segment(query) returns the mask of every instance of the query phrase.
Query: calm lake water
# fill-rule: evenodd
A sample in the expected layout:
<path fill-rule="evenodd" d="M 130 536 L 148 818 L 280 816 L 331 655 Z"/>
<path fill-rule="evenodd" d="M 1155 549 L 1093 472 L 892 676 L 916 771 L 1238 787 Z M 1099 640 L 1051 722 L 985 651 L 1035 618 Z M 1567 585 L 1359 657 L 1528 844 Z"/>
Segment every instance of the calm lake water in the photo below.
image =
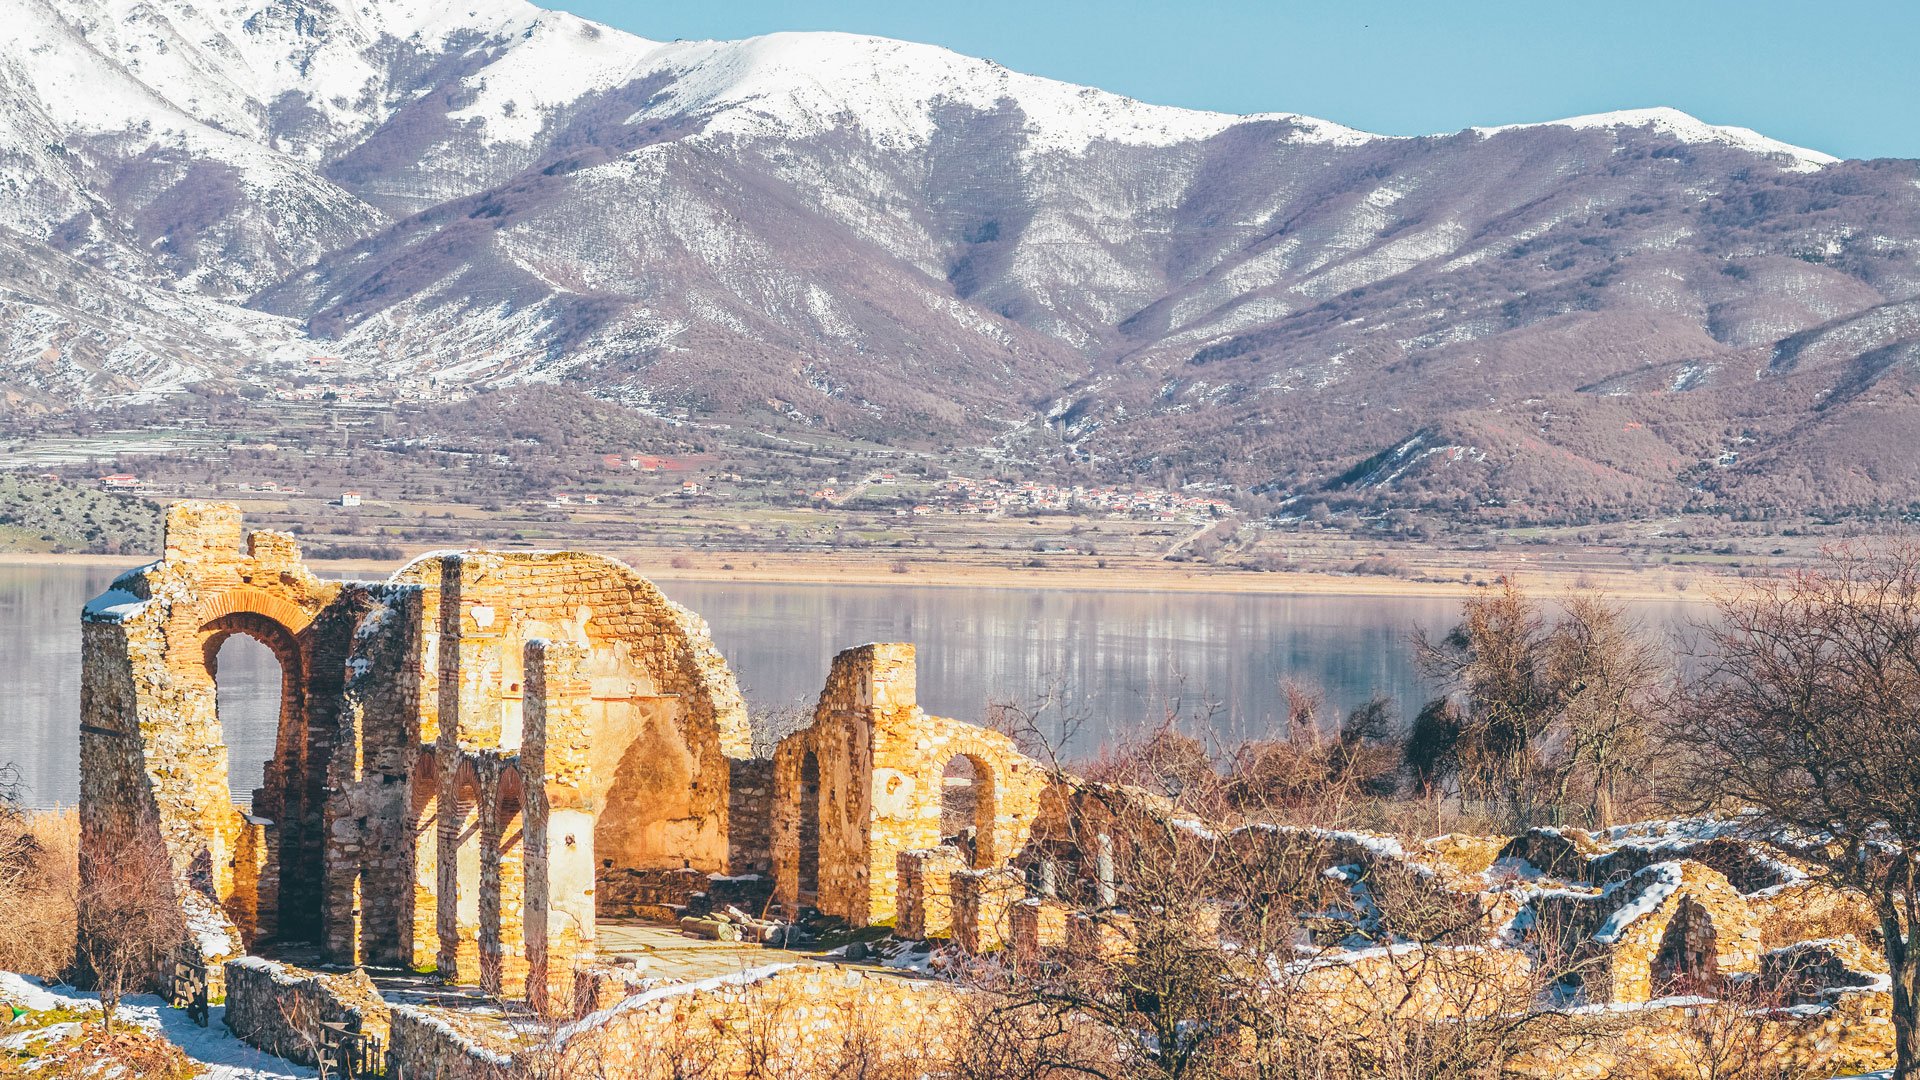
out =
<path fill-rule="evenodd" d="M 810 707 L 836 651 L 868 641 L 909 641 L 918 645 L 921 704 L 931 712 L 969 720 L 982 719 L 989 702 L 1056 700 L 1051 716 L 1084 717 L 1072 750 L 1091 753 L 1105 741 L 1137 732 L 1176 706 L 1188 717 L 1212 710 L 1214 724 L 1233 737 L 1274 731 L 1285 710 L 1279 685 L 1289 677 L 1325 688 L 1330 704 L 1343 712 L 1378 690 L 1394 696 L 1408 715 L 1431 693 L 1413 668 L 1408 640 L 1415 627 L 1442 630 L 1458 615 L 1458 601 L 1428 598 L 1294 596 L 961 588 L 662 582 L 666 594 L 704 616 L 755 708 Z M 14 762 L 29 802 L 40 805 L 72 804 L 78 792 L 79 609 L 117 575 L 111 568 L 0 566 L 0 763 Z M 273 748 L 279 671 L 266 649 L 237 634 L 220 655 L 220 709 L 233 752 L 235 788 L 250 792 Z M 1637 604 L 1642 620 L 1662 632 L 1699 616 L 1697 603 Z"/>

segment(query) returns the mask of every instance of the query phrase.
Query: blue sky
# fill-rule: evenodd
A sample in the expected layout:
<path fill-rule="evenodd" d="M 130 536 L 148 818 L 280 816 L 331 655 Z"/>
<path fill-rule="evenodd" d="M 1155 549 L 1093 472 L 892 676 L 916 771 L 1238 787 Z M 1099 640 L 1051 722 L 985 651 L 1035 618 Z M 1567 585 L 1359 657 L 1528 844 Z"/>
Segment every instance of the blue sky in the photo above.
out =
<path fill-rule="evenodd" d="M 1311 2 L 1088 0 L 717 0 L 665 3 L 648 0 L 536 0 L 655 39 L 744 37 L 776 30 L 842 30 L 929 42 L 1048 77 L 1093 85 L 1152 102 L 1237 112 L 1289 110 L 1387 134 L 1416 134 L 1657 105 L 1674 106 L 1711 122 L 1752 127 L 1774 138 L 1849 157 L 1920 155 L 1920 0 L 1665 0 L 1532 0 L 1315 0 Z"/>

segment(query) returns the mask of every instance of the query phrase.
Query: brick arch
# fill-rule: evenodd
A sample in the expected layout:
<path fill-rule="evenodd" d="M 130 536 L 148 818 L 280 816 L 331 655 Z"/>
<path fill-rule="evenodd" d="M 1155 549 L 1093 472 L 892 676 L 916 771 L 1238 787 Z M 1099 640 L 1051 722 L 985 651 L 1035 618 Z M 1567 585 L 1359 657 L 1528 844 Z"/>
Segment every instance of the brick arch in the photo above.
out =
<path fill-rule="evenodd" d="M 221 619 L 238 614 L 250 614 L 263 617 L 282 626 L 290 635 L 298 635 L 310 626 L 317 614 L 274 594 L 253 586 L 240 586 L 220 590 L 204 598 L 196 613 L 196 623 L 203 627 Z"/>
<path fill-rule="evenodd" d="M 236 633 L 247 636 L 268 648 L 280 664 L 285 682 L 285 693 L 290 700 L 298 696 L 304 677 L 301 652 L 295 633 L 282 623 L 262 614 L 246 611 L 237 611 L 218 616 L 200 625 L 203 659 L 209 675 L 215 675 L 217 666 L 216 657 L 225 641 Z"/>
<path fill-rule="evenodd" d="M 461 754 L 457 763 L 445 779 L 449 790 L 455 800 L 463 803 L 469 799 L 477 806 L 484 797 L 485 789 L 477 766 L 472 756 L 465 754 Z"/>
<path fill-rule="evenodd" d="M 523 770 L 519 762 L 514 760 L 502 764 L 496 784 L 496 798 L 499 812 L 503 818 L 520 814 L 524 811 L 526 783 Z"/>

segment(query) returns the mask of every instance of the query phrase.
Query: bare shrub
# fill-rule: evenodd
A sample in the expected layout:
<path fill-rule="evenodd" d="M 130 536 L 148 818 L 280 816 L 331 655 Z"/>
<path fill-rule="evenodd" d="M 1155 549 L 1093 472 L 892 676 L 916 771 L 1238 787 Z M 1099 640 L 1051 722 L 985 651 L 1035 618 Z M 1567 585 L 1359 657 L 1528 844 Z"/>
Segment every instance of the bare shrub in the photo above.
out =
<path fill-rule="evenodd" d="M 1611 825 L 1622 810 L 1650 808 L 1651 776 L 1660 759 L 1649 737 L 1671 681 L 1670 666 L 1623 606 L 1595 593 L 1573 593 L 1563 600 L 1556 620 L 1510 578 L 1467 599 L 1461 623 L 1439 640 L 1418 634 L 1415 644 L 1422 670 L 1447 688 L 1448 695 L 1431 703 L 1418 715 L 1408 742 L 1408 762 L 1417 778 L 1429 785 L 1450 785 L 1463 801 L 1480 803 L 1500 815 L 1508 832 L 1545 824 Z"/>
<path fill-rule="evenodd" d="M 1796 1020 L 1785 1008 L 1787 1000 L 1753 981 L 1720 987 L 1715 1000 L 1697 1002 L 1680 1011 L 1679 1020 L 1655 1048 L 1643 1040 L 1624 1040 L 1614 1074 L 1626 1080 L 1794 1080 L 1805 1073 L 1782 1053 L 1795 1041 Z"/>
<path fill-rule="evenodd" d="M 37 813 L 21 810 L 10 786 L 0 781 L 0 845 L 0 909 L 6 913 L 7 929 L 0 937 L 0 969 L 54 978 L 71 969 L 76 930 L 77 816 L 71 811 Z"/>
<path fill-rule="evenodd" d="M 164 964 L 171 958 L 182 937 L 181 915 L 176 905 L 172 869 L 159 843 L 134 842 L 89 844 L 80 850 L 77 913 L 82 932 L 78 935 L 78 958 L 99 997 L 104 1028 L 111 1034 L 118 1005 L 123 996 L 157 985 Z"/>

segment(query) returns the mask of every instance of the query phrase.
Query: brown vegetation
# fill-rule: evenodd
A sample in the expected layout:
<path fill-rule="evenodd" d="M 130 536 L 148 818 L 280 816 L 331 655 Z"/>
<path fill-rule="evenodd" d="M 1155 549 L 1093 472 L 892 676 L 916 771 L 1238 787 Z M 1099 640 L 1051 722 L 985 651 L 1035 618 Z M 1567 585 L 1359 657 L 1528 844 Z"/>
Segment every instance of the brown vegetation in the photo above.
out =
<path fill-rule="evenodd" d="M 6 933 L 0 933 L 0 969 L 44 977 L 60 976 L 72 967 L 76 926 L 78 822 L 72 811 L 33 813 L 19 809 L 10 789 L 0 790 L 0 911 L 6 912 Z"/>

